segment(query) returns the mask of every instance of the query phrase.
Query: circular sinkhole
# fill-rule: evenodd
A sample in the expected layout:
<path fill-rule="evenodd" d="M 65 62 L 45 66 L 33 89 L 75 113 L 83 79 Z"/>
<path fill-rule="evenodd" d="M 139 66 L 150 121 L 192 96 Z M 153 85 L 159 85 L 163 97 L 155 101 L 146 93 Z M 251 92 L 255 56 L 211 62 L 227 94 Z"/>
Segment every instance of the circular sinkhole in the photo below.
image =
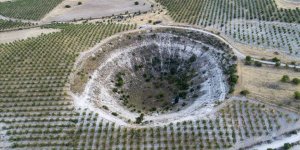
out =
<path fill-rule="evenodd" d="M 195 52 L 181 48 L 175 47 L 171 49 L 167 46 L 158 45 L 154 43 L 136 48 L 129 52 L 121 54 L 103 69 L 108 70 L 107 66 L 114 69 L 107 72 L 100 73 L 104 76 L 108 76 L 111 78 L 104 79 L 102 83 L 111 90 L 110 94 L 120 101 L 125 106 L 134 111 L 142 113 L 146 113 L 158 111 L 162 112 L 165 111 L 178 110 L 190 104 L 196 99 L 202 95 L 202 91 L 201 85 L 207 78 L 206 70 L 202 68 L 202 64 L 207 60 L 201 58 L 200 53 Z"/>
<path fill-rule="evenodd" d="M 203 108 L 211 108 L 216 101 L 224 100 L 229 88 L 228 89 L 227 77 L 224 73 L 227 67 L 231 66 L 234 62 L 232 58 L 232 54 L 229 47 L 215 39 L 208 40 L 205 36 L 199 39 L 194 39 L 190 37 L 192 33 L 184 35 L 178 33 L 153 31 L 149 33 L 140 33 L 121 37 L 117 40 L 110 41 L 110 43 L 97 54 L 92 55 L 98 65 L 92 73 L 85 87 L 84 91 L 80 96 L 80 101 L 85 101 L 92 105 L 93 108 L 101 110 L 100 113 L 105 113 L 106 119 L 116 118 L 128 123 L 131 122 L 140 123 L 148 124 L 155 122 L 164 122 L 187 118 L 192 116 L 197 117 L 202 111 L 206 112 L 208 110 Z M 216 44 L 212 46 L 211 42 Z"/>

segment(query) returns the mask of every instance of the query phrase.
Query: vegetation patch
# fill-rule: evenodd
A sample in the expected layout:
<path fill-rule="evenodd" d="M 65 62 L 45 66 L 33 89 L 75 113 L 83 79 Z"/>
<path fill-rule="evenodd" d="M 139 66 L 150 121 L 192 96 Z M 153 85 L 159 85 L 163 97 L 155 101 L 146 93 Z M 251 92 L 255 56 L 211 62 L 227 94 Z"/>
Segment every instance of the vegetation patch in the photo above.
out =
<path fill-rule="evenodd" d="M 15 21 L 7 20 L 9 21 L 5 20 L 0 19 L 0 30 L 13 29 L 27 27 L 34 25 L 31 23 L 26 23 Z"/>

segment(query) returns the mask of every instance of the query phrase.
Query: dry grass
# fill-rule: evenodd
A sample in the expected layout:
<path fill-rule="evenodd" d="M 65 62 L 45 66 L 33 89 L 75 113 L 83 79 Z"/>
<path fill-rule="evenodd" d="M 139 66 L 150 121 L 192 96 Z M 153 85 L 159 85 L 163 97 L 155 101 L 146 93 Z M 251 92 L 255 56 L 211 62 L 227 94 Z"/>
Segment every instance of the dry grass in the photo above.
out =
<path fill-rule="evenodd" d="M 278 8 L 289 9 L 293 9 L 300 8 L 300 1 L 294 0 L 275 0 L 276 4 L 277 4 Z"/>
<path fill-rule="evenodd" d="M 292 70 L 285 69 L 281 69 L 270 67 L 260 67 L 262 68 L 251 66 L 247 66 L 240 62 L 239 61 L 238 68 L 238 73 L 240 77 L 238 85 L 237 84 L 235 95 L 239 95 L 240 91 L 245 89 L 250 91 L 249 97 L 252 98 L 270 103 L 275 103 L 279 105 L 283 105 L 285 106 L 299 111 L 300 101 L 296 101 L 293 96 L 295 91 L 300 91 L 300 85 L 297 86 L 290 83 L 282 83 L 280 80 L 283 75 L 288 75 L 291 79 L 296 77 L 300 78 L 300 73 Z"/>
<path fill-rule="evenodd" d="M 83 61 L 82 67 L 79 68 L 81 69 L 76 70 L 75 74 L 76 74 L 71 83 L 71 91 L 75 93 L 82 93 L 84 90 L 86 84 L 92 75 L 94 71 L 100 64 L 99 65 L 99 60 L 101 60 L 102 59 L 104 54 L 100 52 L 97 54 L 99 54 L 98 57 L 89 57 L 84 63 Z"/>
<path fill-rule="evenodd" d="M 55 29 L 46 29 L 36 28 L 32 28 L 30 29 L 20 30 L 5 32 L 1 32 L 0 35 L 0 43 L 4 43 L 13 42 L 13 41 L 25 39 L 30 38 L 37 37 L 43 34 L 48 34 L 54 32 L 58 32 L 61 30 Z"/>
<path fill-rule="evenodd" d="M 122 22 L 125 23 L 135 24 L 139 25 L 150 24 L 156 21 L 162 21 L 163 24 L 169 24 L 174 23 L 174 22 L 170 16 L 166 15 L 167 13 L 167 11 L 165 10 L 158 10 L 151 12 L 137 16 L 134 17 L 130 19 L 128 19 Z"/>

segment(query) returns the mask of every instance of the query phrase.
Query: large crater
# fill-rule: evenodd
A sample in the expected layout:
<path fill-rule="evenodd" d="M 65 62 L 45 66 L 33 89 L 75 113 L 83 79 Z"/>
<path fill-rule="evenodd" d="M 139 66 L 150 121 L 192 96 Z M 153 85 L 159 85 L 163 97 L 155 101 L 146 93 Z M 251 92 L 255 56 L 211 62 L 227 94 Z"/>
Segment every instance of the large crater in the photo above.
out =
<path fill-rule="evenodd" d="M 137 122 L 142 124 L 163 123 L 178 120 L 199 117 L 210 111 L 216 101 L 223 101 L 228 91 L 227 77 L 224 73 L 234 62 L 232 58 L 232 54 L 228 46 L 217 40 L 204 34 L 172 30 L 156 30 L 154 31 L 145 33 L 139 33 L 123 36 L 110 42 L 91 57 L 91 61 L 95 61 L 94 65 L 94 69 L 90 69 L 91 75 L 86 85 L 83 93 L 77 97 L 80 105 L 84 102 L 88 103 L 89 107 L 98 112 L 103 114 L 104 118 L 125 123 L 131 123 L 136 122 L 142 113 L 143 119 Z"/>

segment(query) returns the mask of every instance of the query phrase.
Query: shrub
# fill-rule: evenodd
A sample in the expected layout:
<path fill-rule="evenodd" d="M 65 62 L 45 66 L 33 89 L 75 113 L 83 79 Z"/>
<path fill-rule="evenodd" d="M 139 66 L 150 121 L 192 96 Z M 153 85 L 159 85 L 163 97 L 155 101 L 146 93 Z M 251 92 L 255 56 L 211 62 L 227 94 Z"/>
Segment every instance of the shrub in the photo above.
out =
<path fill-rule="evenodd" d="M 247 90 L 244 90 L 240 92 L 240 94 L 245 96 L 251 93 Z"/>
<path fill-rule="evenodd" d="M 251 65 L 252 63 L 252 57 L 250 56 L 246 56 L 245 63 L 245 65 Z"/>
<path fill-rule="evenodd" d="M 229 79 L 230 85 L 235 85 L 237 83 L 239 76 L 234 74 L 232 75 L 231 75 Z"/>
<path fill-rule="evenodd" d="M 288 75 L 283 75 L 282 79 L 281 77 L 281 82 L 286 82 L 284 83 L 289 82 L 290 82 L 290 79 Z"/>
<path fill-rule="evenodd" d="M 300 100 L 300 92 L 298 91 L 297 90 L 294 94 L 295 99 Z"/>
<path fill-rule="evenodd" d="M 139 5 L 139 2 L 137 1 L 134 2 L 135 5 Z"/>
<path fill-rule="evenodd" d="M 71 8 L 71 6 L 69 5 L 65 5 L 65 8 Z"/>
<path fill-rule="evenodd" d="M 107 110 L 109 110 L 107 106 L 103 105 L 102 107 Z"/>
<path fill-rule="evenodd" d="M 120 87 L 122 87 L 124 85 L 124 81 L 122 77 L 124 74 L 120 72 L 116 75 L 116 77 L 117 83 L 116 81 L 115 86 Z"/>
<path fill-rule="evenodd" d="M 281 60 L 276 57 L 272 58 L 272 61 L 275 62 L 281 62 L 279 61 Z"/>
<path fill-rule="evenodd" d="M 281 63 L 280 62 L 276 62 L 275 67 L 280 67 Z"/>
<path fill-rule="evenodd" d="M 260 67 L 262 67 L 262 63 L 258 61 L 256 61 L 254 62 L 255 66 Z"/>
<path fill-rule="evenodd" d="M 283 147 L 284 150 L 287 150 L 291 148 L 291 144 L 289 143 L 285 143 Z"/>
<path fill-rule="evenodd" d="M 246 61 L 251 61 L 252 59 L 252 57 L 250 56 L 246 56 L 246 60 L 245 58 Z"/>
<path fill-rule="evenodd" d="M 117 116 L 119 115 L 115 112 L 110 113 L 115 116 Z"/>
<path fill-rule="evenodd" d="M 144 114 L 140 114 L 140 116 L 136 118 L 136 119 L 135 123 L 139 124 L 142 123 L 142 122 L 144 118 Z"/>
<path fill-rule="evenodd" d="M 300 84 L 300 79 L 298 78 L 294 78 L 292 81 L 292 83 L 296 85 Z"/>
<path fill-rule="evenodd" d="M 78 5 L 82 5 L 82 2 L 78 2 Z"/>

